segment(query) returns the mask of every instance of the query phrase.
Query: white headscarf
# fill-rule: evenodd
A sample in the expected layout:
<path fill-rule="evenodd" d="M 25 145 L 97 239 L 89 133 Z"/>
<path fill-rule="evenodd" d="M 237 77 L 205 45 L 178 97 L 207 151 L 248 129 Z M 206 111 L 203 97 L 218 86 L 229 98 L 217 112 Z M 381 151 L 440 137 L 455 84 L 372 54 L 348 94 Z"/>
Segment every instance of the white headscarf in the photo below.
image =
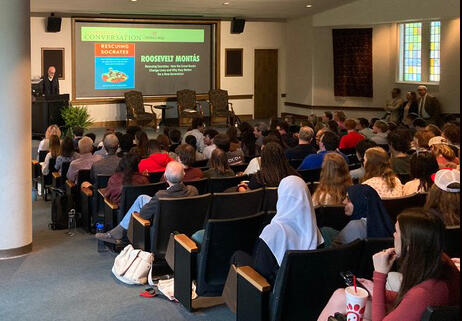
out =
<path fill-rule="evenodd" d="M 271 223 L 264 228 L 260 237 L 267 245 L 275 257 L 280 267 L 286 250 L 310 250 L 315 249 L 324 241 L 320 232 L 317 226 L 315 212 L 313 207 L 310 193 L 305 182 L 300 178 L 296 176 L 289 176 L 280 181 L 278 190 L 277 212 Z"/>

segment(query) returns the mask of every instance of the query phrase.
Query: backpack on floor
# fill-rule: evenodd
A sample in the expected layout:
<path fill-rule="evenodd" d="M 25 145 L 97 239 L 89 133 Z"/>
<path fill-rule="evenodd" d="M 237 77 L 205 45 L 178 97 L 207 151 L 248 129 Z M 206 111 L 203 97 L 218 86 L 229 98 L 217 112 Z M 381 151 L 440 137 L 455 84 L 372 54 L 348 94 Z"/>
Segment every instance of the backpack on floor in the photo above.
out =
<path fill-rule="evenodd" d="M 69 198 L 62 190 L 58 189 L 51 189 L 52 193 L 51 221 L 49 226 L 52 230 L 65 229 L 68 227 L 68 213 L 70 209 L 69 206 Z"/>
<path fill-rule="evenodd" d="M 148 284 L 153 285 L 152 276 L 152 263 L 154 259 L 154 254 L 137 249 L 136 249 L 130 244 L 125 247 L 115 259 L 112 272 L 117 279 L 126 284 Z"/>

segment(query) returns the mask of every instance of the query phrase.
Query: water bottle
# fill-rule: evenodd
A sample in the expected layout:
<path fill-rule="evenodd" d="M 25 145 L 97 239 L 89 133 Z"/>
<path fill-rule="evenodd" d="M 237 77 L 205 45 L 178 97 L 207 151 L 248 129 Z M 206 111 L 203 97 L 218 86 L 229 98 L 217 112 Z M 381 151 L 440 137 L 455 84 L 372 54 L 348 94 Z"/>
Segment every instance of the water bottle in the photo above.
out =
<path fill-rule="evenodd" d="M 68 213 L 68 230 L 67 234 L 72 237 L 75 233 L 76 229 L 76 214 L 75 209 L 71 209 Z"/>
<path fill-rule="evenodd" d="M 98 240 L 97 241 L 97 251 L 100 252 L 106 252 L 107 250 L 106 245 L 105 247 L 104 241 Z M 96 223 L 96 233 L 104 233 L 104 224 L 102 223 Z"/>

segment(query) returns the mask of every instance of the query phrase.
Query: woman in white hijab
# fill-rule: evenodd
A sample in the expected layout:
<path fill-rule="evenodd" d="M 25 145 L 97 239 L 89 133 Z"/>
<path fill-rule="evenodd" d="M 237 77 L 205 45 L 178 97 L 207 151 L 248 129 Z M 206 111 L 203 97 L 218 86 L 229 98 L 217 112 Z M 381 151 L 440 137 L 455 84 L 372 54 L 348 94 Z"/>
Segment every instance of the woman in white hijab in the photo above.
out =
<path fill-rule="evenodd" d="M 277 213 L 271 221 L 263 230 L 255 246 L 253 254 L 251 258 L 247 253 L 240 251 L 236 252 L 231 259 L 232 263 L 235 267 L 250 265 L 268 281 L 273 286 L 278 271 L 283 260 L 286 251 L 291 250 L 314 250 L 324 242 L 320 232 L 317 226 L 315 213 L 310 194 L 305 182 L 299 176 L 289 176 L 281 180 L 278 190 Z M 223 294 L 226 303 L 231 310 L 235 312 L 235 301 L 236 277 L 232 267 L 228 276 Z"/>

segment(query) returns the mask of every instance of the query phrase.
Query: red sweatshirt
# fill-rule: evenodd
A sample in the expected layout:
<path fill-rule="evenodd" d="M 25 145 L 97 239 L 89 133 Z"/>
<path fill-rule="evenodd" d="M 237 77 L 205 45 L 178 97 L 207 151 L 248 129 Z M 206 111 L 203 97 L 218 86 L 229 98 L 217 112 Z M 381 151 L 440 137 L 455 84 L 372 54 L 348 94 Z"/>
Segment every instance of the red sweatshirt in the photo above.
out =
<path fill-rule="evenodd" d="M 357 143 L 365 139 L 365 137 L 359 133 L 355 131 L 350 131 L 345 135 L 341 137 L 339 145 L 339 148 L 355 148 Z"/>
<path fill-rule="evenodd" d="M 392 305 L 398 293 L 385 290 L 387 275 L 378 272 L 374 272 L 373 279 L 374 283 L 372 301 L 372 321 L 420 321 L 424 312 L 428 306 L 455 305 L 459 304 L 460 289 L 459 285 L 460 273 L 451 261 L 454 271 L 448 281 L 431 279 L 425 281 L 413 287 L 406 293 L 398 306 L 393 310 L 387 314 L 387 305 Z M 447 255 L 443 260 L 448 260 Z"/>
<path fill-rule="evenodd" d="M 139 172 L 149 171 L 148 172 L 164 171 L 168 163 L 173 160 L 171 157 L 169 157 L 168 153 L 154 153 L 150 155 L 149 156 L 149 157 L 140 161 L 138 166 Z"/>

